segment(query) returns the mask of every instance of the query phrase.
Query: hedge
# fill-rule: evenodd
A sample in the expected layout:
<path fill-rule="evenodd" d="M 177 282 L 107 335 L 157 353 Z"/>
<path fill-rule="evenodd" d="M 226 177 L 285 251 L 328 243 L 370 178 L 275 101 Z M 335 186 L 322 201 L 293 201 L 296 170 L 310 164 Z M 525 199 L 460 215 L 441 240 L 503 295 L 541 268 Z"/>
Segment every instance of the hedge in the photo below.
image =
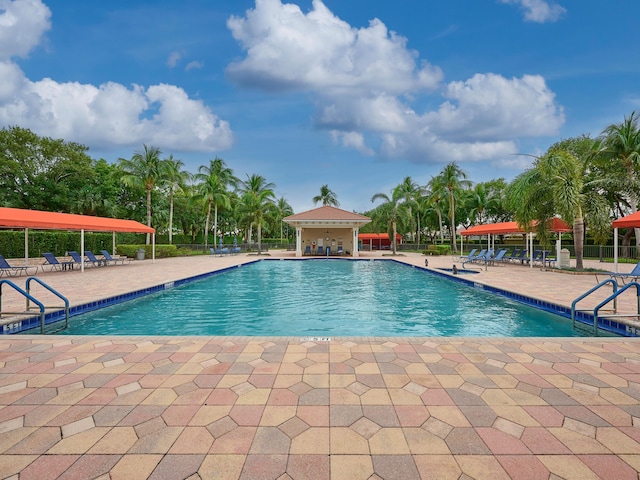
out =
<path fill-rule="evenodd" d="M 50 252 L 57 256 L 63 256 L 69 251 L 79 251 L 81 247 L 81 232 L 29 230 L 28 239 L 29 257 L 40 257 L 45 252 Z M 24 244 L 25 240 L 24 230 L 0 230 L 0 254 L 7 258 L 23 258 L 25 254 Z M 113 243 L 112 233 L 85 232 L 85 249 L 96 253 L 103 249 L 111 251 Z M 116 243 L 127 243 L 131 244 L 144 241 L 145 236 L 131 233 L 116 233 Z"/>
<path fill-rule="evenodd" d="M 145 249 L 145 258 L 151 258 L 152 254 L 152 245 L 138 244 L 122 244 L 117 246 L 117 254 L 126 256 L 131 258 L 135 258 L 139 249 Z M 176 245 L 156 245 L 155 257 L 160 258 L 173 257 L 178 256 L 178 251 Z"/>

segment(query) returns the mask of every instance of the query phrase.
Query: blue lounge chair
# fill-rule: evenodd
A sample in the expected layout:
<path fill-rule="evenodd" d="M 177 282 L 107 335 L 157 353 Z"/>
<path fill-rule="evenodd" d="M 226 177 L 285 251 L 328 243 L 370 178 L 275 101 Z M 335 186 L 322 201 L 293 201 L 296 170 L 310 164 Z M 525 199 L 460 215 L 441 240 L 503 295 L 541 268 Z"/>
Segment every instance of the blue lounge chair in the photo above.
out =
<path fill-rule="evenodd" d="M 107 262 L 106 259 L 100 259 L 96 258 L 94 254 L 90 251 L 85 251 L 85 254 L 88 260 L 95 266 L 107 266 Z"/>
<path fill-rule="evenodd" d="M 527 251 L 526 249 L 522 249 L 518 254 L 513 256 L 513 258 L 509 259 L 514 262 L 515 262 L 519 261 L 522 265 L 526 259 Z"/>
<path fill-rule="evenodd" d="M 325 251 L 324 253 L 324 247 L 322 246 L 318 246 L 317 251 L 317 255 L 324 255 Z"/>
<path fill-rule="evenodd" d="M 508 251 L 507 249 L 501 249 L 498 253 L 498 254 L 489 259 L 488 262 L 493 265 L 499 263 L 503 263 L 507 261 L 505 257 Z"/>
<path fill-rule="evenodd" d="M 344 253 L 343 248 L 340 244 L 337 248 L 337 255 L 343 255 Z"/>
<path fill-rule="evenodd" d="M 487 250 L 483 255 L 480 255 L 472 261 L 475 263 L 478 263 L 489 264 L 494 256 L 494 250 L 492 249 Z"/>
<path fill-rule="evenodd" d="M 510 261 L 512 261 L 518 257 L 519 254 L 520 256 L 521 250 L 519 249 L 514 249 L 512 253 L 510 254 L 505 256 L 505 260 Z"/>
<path fill-rule="evenodd" d="M 303 255 L 311 255 L 311 246 L 309 245 L 307 245 L 304 250 Z"/>
<path fill-rule="evenodd" d="M 11 266 L 4 257 L 0 254 L 0 278 L 4 275 L 14 277 L 22 274 L 29 275 L 29 269 L 35 269 L 33 275 L 37 274 L 38 266 L 21 266 L 17 267 L 15 266 Z"/>
<path fill-rule="evenodd" d="M 479 253 L 474 256 L 469 258 L 468 260 L 464 260 L 462 263 L 462 267 L 463 267 L 468 263 L 473 263 L 477 261 L 482 258 L 483 259 L 487 251 L 486 249 L 482 249 Z"/>
<path fill-rule="evenodd" d="M 100 250 L 100 252 L 103 256 L 105 261 L 108 263 L 112 263 L 116 264 L 120 261 L 123 265 L 126 261 L 126 263 L 130 263 L 131 259 L 127 257 L 112 257 L 108 251 L 106 250 Z"/>
<path fill-rule="evenodd" d="M 626 284 L 629 282 L 637 282 L 640 278 L 640 262 L 638 262 L 632 270 L 631 272 L 627 273 L 623 273 L 607 272 L 606 275 L 615 280 L 624 284 Z M 596 274 L 596 279 L 598 282 L 598 277 Z"/>
<path fill-rule="evenodd" d="M 76 251 L 69 251 L 68 253 L 71 258 L 72 258 L 74 264 L 81 265 L 84 263 L 88 266 L 89 262 L 83 262 L 82 258 L 78 252 Z"/>
<path fill-rule="evenodd" d="M 47 252 L 42 254 L 45 259 L 45 263 L 41 264 L 41 269 L 45 272 L 45 267 L 49 267 L 51 269 L 48 271 L 53 271 L 55 270 L 60 271 L 69 269 L 73 269 L 77 262 L 71 261 L 60 261 L 55 257 L 53 253 Z"/>
<path fill-rule="evenodd" d="M 459 260 L 464 262 L 465 261 L 471 260 L 475 255 L 478 249 L 474 248 L 466 255 L 463 255 L 459 257 Z"/>

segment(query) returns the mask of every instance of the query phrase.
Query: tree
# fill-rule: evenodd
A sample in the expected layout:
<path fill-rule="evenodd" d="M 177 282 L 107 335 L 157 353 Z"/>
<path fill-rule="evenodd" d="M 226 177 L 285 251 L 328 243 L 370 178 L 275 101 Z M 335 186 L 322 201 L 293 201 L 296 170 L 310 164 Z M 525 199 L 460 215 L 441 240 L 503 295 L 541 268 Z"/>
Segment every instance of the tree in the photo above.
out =
<path fill-rule="evenodd" d="M 397 251 L 396 239 L 398 223 L 406 219 L 408 215 L 408 209 L 406 208 L 406 193 L 402 183 L 393 189 L 391 197 L 384 193 L 377 193 L 372 196 L 371 203 L 379 199 L 385 200 L 383 204 L 379 205 L 374 214 L 379 217 L 385 218 L 388 222 L 390 233 L 393 254 L 396 255 Z"/>
<path fill-rule="evenodd" d="M 214 237 L 218 232 L 218 207 L 230 208 L 230 204 L 228 192 L 227 190 L 228 186 L 235 186 L 237 182 L 232 170 L 226 166 L 225 161 L 217 157 L 213 160 L 210 160 L 209 166 L 200 166 L 197 173 L 194 177 L 196 181 L 200 182 L 197 186 L 198 194 L 193 197 L 197 200 L 204 200 L 206 207 L 205 238 L 205 249 L 208 245 L 208 239 L 211 210 L 212 204 L 214 207 Z"/>
<path fill-rule="evenodd" d="M 448 194 L 450 227 L 453 251 L 457 253 L 456 236 L 456 229 L 457 227 L 455 219 L 456 196 L 461 189 L 470 187 L 471 182 L 467 180 L 467 174 L 454 162 L 449 163 L 441 172 L 440 175 L 442 182 L 445 186 Z"/>
<path fill-rule="evenodd" d="M 419 223 L 418 200 L 421 195 L 422 191 L 421 187 L 409 177 L 408 175 L 398 187 L 400 188 L 406 205 L 407 206 L 410 219 L 410 226 L 412 233 L 412 240 L 415 240 L 414 234 L 419 230 Z M 413 211 L 413 207 L 416 207 L 417 217 L 414 224 Z"/>
<path fill-rule="evenodd" d="M 281 197 L 277 202 L 275 206 L 275 211 L 277 218 L 277 220 L 280 226 L 280 239 L 282 242 L 283 236 L 283 228 L 284 224 L 283 219 L 284 217 L 294 214 L 293 209 L 284 197 Z"/>
<path fill-rule="evenodd" d="M 473 223 L 485 223 L 487 215 L 487 212 L 497 207 L 499 203 L 499 199 L 495 197 L 492 197 L 490 192 L 486 187 L 484 183 L 478 183 L 468 192 L 468 196 L 466 200 L 467 207 L 469 208 L 469 220 Z"/>
<path fill-rule="evenodd" d="M 161 152 L 158 147 L 148 147 L 144 143 L 143 150 L 136 151 L 130 160 L 122 158 L 119 159 L 120 166 L 125 173 L 122 178 L 122 182 L 129 186 L 140 186 L 144 187 L 146 194 L 147 226 L 151 227 L 152 206 L 151 197 L 151 193 L 156 186 L 164 177 L 166 165 L 160 158 Z M 150 244 L 150 235 L 147 233 L 146 244 Z"/>
<path fill-rule="evenodd" d="M 323 206 L 327 206 L 329 205 L 333 206 L 338 207 L 339 205 L 336 194 L 331 190 L 329 188 L 327 184 L 321 186 L 319 195 L 313 197 L 314 205 L 321 201 Z"/>
<path fill-rule="evenodd" d="M 273 209 L 275 197 L 273 190 L 276 186 L 272 183 L 268 183 L 265 178 L 256 174 L 247 177 L 247 181 L 241 181 L 239 185 L 240 201 L 241 206 L 240 212 L 244 219 L 250 225 L 256 225 L 258 234 L 258 253 L 261 253 L 261 247 L 262 227 L 265 222 L 269 212 Z"/>
<path fill-rule="evenodd" d="M 608 222 L 601 220 L 608 215 L 608 208 L 602 208 L 603 202 L 602 198 L 593 192 L 585 192 L 585 174 L 587 163 L 586 158 L 579 158 L 572 152 L 557 144 L 549 149 L 545 155 L 536 158 L 532 168 L 519 175 L 509 186 L 507 192 L 508 203 L 515 213 L 515 220 L 527 230 L 535 222 L 536 232 L 542 244 L 547 244 L 549 235 L 547 227 L 549 221 L 557 214 L 566 222 L 573 225 L 573 236 L 577 270 L 583 270 L 583 246 L 585 222 L 585 212 L 593 218 L 594 236 L 600 240 L 605 233 L 601 227 Z"/>
<path fill-rule="evenodd" d="M 440 242 L 444 244 L 442 213 L 442 204 L 446 194 L 446 186 L 441 176 L 433 177 L 433 175 L 427 187 L 428 204 L 432 206 L 435 210 L 438 218 L 439 228 Z"/>
<path fill-rule="evenodd" d="M 169 244 L 172 244 L 173 224 L 174 202 L 174 194 L 184 188 L 190 177 L 189 173 L 181 170 L 184 164 L 181 160 L 173 158 L 172 154 L 165 160 L 166 164 L 166 172 L 163 180 L 164 186 L 169 190 L 169 203 L 170 203 L 168 228 Z"/>

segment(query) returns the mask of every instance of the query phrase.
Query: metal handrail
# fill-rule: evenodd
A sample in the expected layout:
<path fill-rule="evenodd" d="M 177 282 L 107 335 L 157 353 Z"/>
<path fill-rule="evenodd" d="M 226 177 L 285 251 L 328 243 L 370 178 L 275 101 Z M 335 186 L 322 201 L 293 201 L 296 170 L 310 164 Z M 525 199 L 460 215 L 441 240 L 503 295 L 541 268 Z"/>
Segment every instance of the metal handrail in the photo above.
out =
<path fill-rule="evenodd" d="M 598 313 L 601 308 L 612 300 L 615 300 L 621 294 L 625 292 L 628 288 L 632 287 L 636 287 L 637 305 L 637 310 L 636 314 L 619 314 L 614 316 L 621 317 L 635 317 L 640 315 L 640 283 L 636 282 L 630 282 L 630 283 L 619 289 L 614 293 L 595 307 L 593 317 L 594 315 L 594 335 L 598 335 L 597 327 L 598 323 Z"/>
<path fill-rule="evenodd" d="M 36 282 L 53 294 L 59 298 L 64 302 L 65 322 L 65 329 L 68 328 L 69 318 L 69 309 L 70 305 L 68 299 L 43 281 L 35 276 L 27 277 L 25 284 L 26 292 L 30 295 L 31 282 L 34 281 Z M 26 305 L 27 311 L 31 310 L 33 307 L 30 306 L 30 300 L 28 296 L 26 299 Z M 47 308 L 61 308 L 58 306 L 52 306 L 50 307 L 44 307 Z"/>
<path fill-rule="evenodd" d="M 608 299 L 614 298 L 614 303 L 613 312 L 615 313 L 617 310 L 617 297 L 616 293 L 618 292 L 619 284 L 613 279 L 606 279 L 575 299 L 572 303 L 571 308 L 571 314 L 572 324 L 575 329 L 576 311 L 588 311 L 586 310 L 576 310 L 577 303 L 607 284 L 610 283 L 612 284 L 613 292 L 612 296 Z"/>
<path fill-rule="evenodd" d="M 37 304 L 40 311 L 40 317 L 41 333 L 44 333 L 45 315 L 45 306 L 27 292 L 9 280 L 3 279 L 5 280 L 0 280 L 0 317 L 2 314 L 21 315 L 33 315 L 29 312 L 3 312 L 1 300 L 2 300 L 2 287 L 5 283 L 34 303 Z"/>

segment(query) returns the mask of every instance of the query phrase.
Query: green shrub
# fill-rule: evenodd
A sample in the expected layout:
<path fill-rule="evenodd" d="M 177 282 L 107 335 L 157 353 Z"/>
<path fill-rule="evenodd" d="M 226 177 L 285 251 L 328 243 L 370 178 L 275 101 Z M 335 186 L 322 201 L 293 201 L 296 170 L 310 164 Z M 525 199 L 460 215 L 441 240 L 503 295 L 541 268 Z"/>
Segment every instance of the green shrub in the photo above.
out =
<path fill-rule="evenodd" d="M 449 255 L 452 248 L 448 245 L 438 245 L 432 244 L 428 245 L 427 249 L 422 251 L 423 255 L 437 256 L 444 255 Z"/>
<path fill-rule="evenodd" d="M 132 258 L 136 258 L 137 252 L 140 248 L 145 250 L 145 258 L 152 258 L 152 245 L 137 244 L 139 245 L 117 245 L 117 251 L 118 255 L 123 255 Z M 174 245 L 156 245 L 155 256 L 157 258 L 165 258 L 178 256 L 178 248 Z"/>

